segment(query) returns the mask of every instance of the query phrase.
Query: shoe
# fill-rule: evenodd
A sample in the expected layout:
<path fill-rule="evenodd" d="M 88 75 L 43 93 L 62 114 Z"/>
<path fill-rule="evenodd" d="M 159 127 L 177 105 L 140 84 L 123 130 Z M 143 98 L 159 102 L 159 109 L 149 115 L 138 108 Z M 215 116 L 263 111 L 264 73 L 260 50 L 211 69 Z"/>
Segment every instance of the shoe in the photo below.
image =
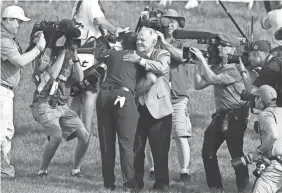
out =
<path fill-rule="evenodd" d="M 104 188 L 108 190 L 113 191 L 115 190 L 115 185 L 104 185 Z"/>
<path fill-rule="evenodd" d="M 48 176 L 48 172 L 46 171 L 44 171 L 40 170 L 37 175 L 39 177 L 46 178 Z"/>
<path fill-rule="evenodd" d="M 180 176 L 180 181 L 186 184 L 190 182 L 191 178 L 191 174 L 190 176 L 188 173 L 181 173 Z"/>
<path fill-rule="evenodd" d="M 73 177 L 80 178 L 85 178 L 85 177 L 81 171 L 79 171 L 75 173 L 71 172 L 71 176 Z"/>
<path fill-rule="evenodd" d="M 150 180 L 154 181 L 155 179 L 155 170 L 154 172 L 153 170 L 149 172 L 149 176 Z"/>

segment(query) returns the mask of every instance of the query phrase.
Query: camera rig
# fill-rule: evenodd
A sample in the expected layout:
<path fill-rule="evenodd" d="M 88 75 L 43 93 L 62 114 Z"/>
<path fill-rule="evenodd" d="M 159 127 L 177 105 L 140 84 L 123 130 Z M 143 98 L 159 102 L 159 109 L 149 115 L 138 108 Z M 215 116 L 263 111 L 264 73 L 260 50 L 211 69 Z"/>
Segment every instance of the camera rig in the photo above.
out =
<path fill-rule="evenodd" d="M 158 31 L 162 32 L 165 25 L 161 22 L 162 14 L 163 16 L 163 11 L 160 9 L 153 9 L 155 8 L 150 9 L 147 5 L 142 12 L 141 10 L 140 18 L 139 16 L 138 22 L 136 27 L 135 32 L 139 32 L 143 26 L 145 27 L 152 28 Z"/>
<path fill-rule="evenodd" d="M 251 36 L 250 40 L 243 32 L 234 19 L 220 0 L 219 0 L 219 4 L 220 4 L 242 36 L 244 38 L 241 38 L 225 34 L 217 34 L 209 32 L 195 31 L 175 30 L 173 35 L 175 39 L 196 39 L 198 44 L 207 44 L 207 50 L 201 50 L 203 54 L 208 60 L 209 64 L 216 65 L 220 63 L 222 59 L 218 55 L 219 51 L 218 50 L 218 45 L 225 46 L 236 47 L 236 53 L 228 55 L 228 63 L 239 63 L 239 58 L 240 56 L 245 66 L 249 66 L 250 64 L 248 60 L 248 51 L 249 45 L 253 40 L 253 16 L 251 22 Z M 183 48 L 183 58 L 186 59 L 191 59 L 189 58 L 195 59 L 195 57 L 190 51 L 190 47 Z"/>

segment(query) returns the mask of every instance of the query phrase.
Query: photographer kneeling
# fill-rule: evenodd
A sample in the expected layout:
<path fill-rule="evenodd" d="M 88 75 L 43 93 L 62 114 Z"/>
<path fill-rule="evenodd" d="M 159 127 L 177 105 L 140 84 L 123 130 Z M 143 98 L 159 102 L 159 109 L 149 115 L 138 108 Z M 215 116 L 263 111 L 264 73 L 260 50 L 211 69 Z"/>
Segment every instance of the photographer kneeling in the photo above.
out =
<path fill-rule="evenodd" d="M 64 46 L 64 48 L 58 48 L 57 45 L 52 47 L 52 51 L 50 63 L 44 70 L 44 72 L 39 71 L 41 63 L 39 57 L 35 62 L 35 67 L 33 77 L 37 88 L 34 93 L 33 100 L 31 107 L 34 119 L 42 125 L 44 129 L 43 131 L 47 136 L 48 141 L 45 148 L 38 176 L 47 176 L 47 169 L 56 151 L 60 144 L 62 138 L 64 138 L 68 141 L 77 137 L 78 140 L 74 157 L 74 167 L 71 173 L 72 176 L 77 177 L 84 177 L 80 170 L 82 160 L 88 148 L 90 136 L 90 134 L 86 129 L 83 123 L 76 113 L 72 110 L 71 110 L 67 104 L 67 99 L 69 98 L 71 85 L 78 81 L 82 81 L 83 77 L 83 73 L 77 55 L 77 50 L 76 45 L 72 44 L 73 39 L 66 38 L 67 44 L 63 43 L 59 46 Z M 77 33 L 74 22 L 70 20 L 66 20 L 60 22 L 61 26 L 69 26 L 70 34 Z M 42 90 L 39 91 L 39 86 L 41 82 L 47 81 Z"/>
<path fill-rule="evenodd" d="M 190 48 L 191 52 L 194 53 L 199 60 L 201 64 L 195 66 L 195 88 L 199 90 L 211 85 L 214 85 L 214 92 L 216 111 L 212 116 L 212 121 L 206 130 L 204 136 L 204 141 L 202 151 L 202 156 L 206 175 L 207 183 L 211 192 L 223 192 L 222 182 L 216 153 L 225 139 L 227 146 L 232 158 L 240 157 L 243 156 L 243 138 L 247 125 L 246 120 L 248 116 L 248 111 L 249 109 L 241 99 L 240 94 L 244 88 L 243 82 L 239 72 L 236 68 L 234 64 L 228 64 L 228 54 L 233 54 L 235 47 L 223 47 L 219 44 L 218 49 L 220 63 L 215 65 L 210 69 L 205 58 L 200 50 L 196 48 Z M 239 192 L 243 192 L 248 184 L 249 180 L 249 175 L 247 166 L 242 166 L 235 169 L 237 187 Z"/>
<path fill-rule="evenodd" d="M 277 107 L 276 102 L 277 94 L 274 88 L 267 85 L 263 85 L 258 89 L 254 91 L 255 99 L 255 108 L 262 111 L 258 114 L 258 119 L 259 127 L 256 131 L 260 136 L 261 140 L 261 144 L 256 151 L 252 152 L 252 160 L 255 160 L 262 156 L 264 156 L 270 159 L 270 165 L 267 167 L 265 169 L 257 179 L 254 185 L 253 193 L 276 193 L 282 186 L 282 122 L 282 107 Z"/>

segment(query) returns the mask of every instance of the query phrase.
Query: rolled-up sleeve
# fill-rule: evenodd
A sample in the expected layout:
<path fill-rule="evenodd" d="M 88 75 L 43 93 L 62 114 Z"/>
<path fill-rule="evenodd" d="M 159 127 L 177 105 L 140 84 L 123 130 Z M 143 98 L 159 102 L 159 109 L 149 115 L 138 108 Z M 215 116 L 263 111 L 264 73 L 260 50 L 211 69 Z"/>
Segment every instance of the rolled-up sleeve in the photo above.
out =
<path fill-rule="evenodd" d="M 163 74 L 168 73 L 170 68 L 169 67 L 171 59 L 170 58 L 170 53 L 168 51 L 164 50 L 162 50 L 155 60 L 151 60 L 145 59 L 145 70 L 150 71 L 157 74 Z"/>
<path fill-rule="evenodd" d="M 11 58 L 12 57 L 16 55 L 20 54 L 17 47 L 16 43 L 12 40 L 7 38 L 3 38 L 2 40 L 1 38 L 1 59 L 4 61 Z"/>
<path fill-rule="evenodd" d="M 230 69 L 225 72 L 218 75 L 216 76 L 220 77 L 221 80 L 223 84 L 230 84 L 240 81 L 242 78 L 239 72 L 237 71 L 239 70 L 234 69 Z"/>

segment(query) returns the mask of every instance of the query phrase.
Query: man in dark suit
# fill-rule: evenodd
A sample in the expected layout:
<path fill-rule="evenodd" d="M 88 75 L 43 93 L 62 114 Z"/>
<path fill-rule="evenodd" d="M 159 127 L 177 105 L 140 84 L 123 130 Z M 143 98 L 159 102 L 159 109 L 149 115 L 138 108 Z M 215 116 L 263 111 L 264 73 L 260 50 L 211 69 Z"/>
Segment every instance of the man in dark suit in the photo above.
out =
<path fill-rule="evenodd" d="M 117 133 L 119 144 L 121 168 L 125 188 L 135 188 L 133 161 L 134 157 L 133 150 L 135 136 L 139 114 L 135 104 L 134 95 L 142 94 L 142 90 L 148 90 L 154 83 L 154 79 L 149 78 L 154 77 L 151 73 L 147 73 L 144 84 L 137 90 L 136 89 L 137 83 L 145 73 L 145 69 L 140 65 L 125 61 L 122 60 L 123 56 L 129 53 L 133 53 L 144 58 L 147 58 L 147 56 L 136 50 L 136 34 L 132 32 L 126 34 L 123 39 L 122 46 L 124 50 L 119 51 L 115 51 L 109 55 L 106 62 L 107 68 L 107 77 L 105 81 L 102 85 L 101 90 L 98 95 L 97 102 L 97 107 L 98 129 L 102 162 L 102 170 L 104 181 L 104 187 L 111 190 L 115 189 L 115 178 L 114 174 L 115 160 L 115 149 L 116 135 Z"/>
<path fill-rule="evenodd" d="M 143 188 L 144 184 L 143 180 L 144 174 L 144 161 L 145 155 L 144 151 L 148 137 L 151 148 L 154 162 L 155 172 L 155 183 L 153 189 L 163 190 L 167 190 L 169 183 L 168 160 L 168 155 L 170 144 L 170 140 L 172 121 L 172 114 L 173 110 L 171 102 L 169 79 L 169 74 L 170 70 L 169 66 L 170 62 L 170 55 L 168 51 L 159 49 L 155 49 L 158 37 L 154 29 L 146 28 L 142 28 L 137 37 L 137 50 L 147 55 L 151 59 L 146 59 L 142 58 L 135 53 L 131 54 L 131 53 L 124 56 L 124 60 L 127 61 L 140 64 L 142 66 L 147 70 L 153 72 L 157 77 L 155 84 L 144 94 L 139 97 L 139 101 L 140 105 L 138 109 L 140 116 L 137 127 L 134 146 L 134 167 L 136 175 L 135 175 L 138 186 L 138 188 Z"/>

